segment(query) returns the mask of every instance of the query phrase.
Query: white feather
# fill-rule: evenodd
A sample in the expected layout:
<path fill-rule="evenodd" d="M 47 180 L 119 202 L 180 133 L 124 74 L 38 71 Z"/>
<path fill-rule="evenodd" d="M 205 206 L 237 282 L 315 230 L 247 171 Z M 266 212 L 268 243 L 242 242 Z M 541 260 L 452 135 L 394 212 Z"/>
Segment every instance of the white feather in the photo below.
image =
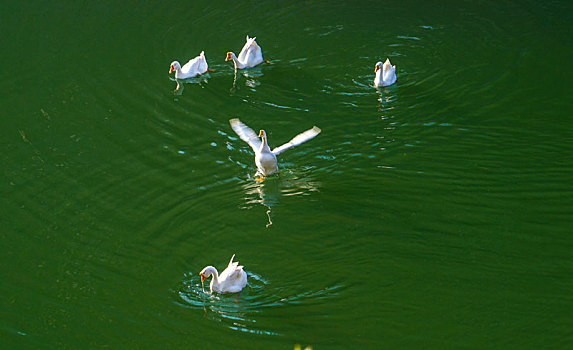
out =
<path fill-rule="evenodd" d="M 272 152 L 273 154 L 277 155 L 284 151 L 293 147 L 301 144 L 313 138 L 318 135 L 321 131 L 321 129 L 315 126 L 314 127 L 306 131 L 299 134 L 292 139 L 288 142 L 280 146 L 273 149 Z"/>
<path fill-rule="evenodd" d="M 208 66 L 205 55 L 203 50 L 200 55 L 190 60 L 181 68 L 179 61 L 174 61 L 171 63 L 170 72 L 175 70 L 175 79 L 184 79 L 191 78 L 204 73 L 208 71 Z"/>
<path fill-rule="evenodd" d="M 255 163 L 258 169 L 258 173 L 264 176 L 268 176 L 278 172 L 278 167 L 276 155 L 288 149 L 298 145 L 311 139 L 318 135 L 321 131 L 318 127 L 314 126 L 314 127 L 296 136 L 287 143 L 272 150 L 268 147 L 266 132 L 262 129 L 260 133 L 262 139 L 260 142 L 257 134 L 250 128 L 244 124 L 238 119 L 234 118 L 229 121 L 233 130 L 234 130 L 241 139 L 249 144 L 255 153 Z"/>
<path fill-rule="evenodd" d="M 233 255 L 226 269 L 219 275 L 216 269 L 212 266 L 205 267 L 200 273 L 203 279 L 213 276 L 210 285 L 211 292 L 226 293 L 236 293 L 241 291 L 247 284 L 247 275 L 242 266 L 240 266 L 238 262 L 233 262 L 235 255 Z"/>
<path fill-rule="evenodd" d="M 239 119 L 235 118 L 229 121 L 232 128 L 239 137 L 250 145 L 254 152 L 257 152 L 261 145 L 261 142 L 258 137 L 256 133 L 250 128 L 243 123 Z"/>
<path fill-rule="evenodd" d="M 387 60 L 383 63 L 378 61 L 375 66 L 375 73 L 374 86 L 379 87 L 388 86 L 393 84 L 397 81 L 395 70 L 396 72 L 396 66 L 391 65 L 390 61 L 387 57 Z"/>
<path fill-rule="evenodd" d="M 248 35 L 246 37 L 246 42 L 237 58 L 233 52 L 229 52 L 229 59 L 233 60 L 236 69 L 240 69 L 249 68 L 256 66 L 264 61 L 262 54 L 262 50 L 256 42 L 256 37 L 250 39 Z"/>

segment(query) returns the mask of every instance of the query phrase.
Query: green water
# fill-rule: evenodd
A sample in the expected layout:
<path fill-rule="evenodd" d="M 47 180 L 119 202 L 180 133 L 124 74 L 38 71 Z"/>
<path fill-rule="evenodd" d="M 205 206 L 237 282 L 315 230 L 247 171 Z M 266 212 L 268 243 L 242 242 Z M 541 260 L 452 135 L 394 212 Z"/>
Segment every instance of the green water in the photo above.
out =
<path fill-rule="evenodd" d="M 572 68 L 573 50 L 573 6 L 568 1 L 394 1 L 227 2 L 103 1 L 3 1 L 0 5 L 0 175 L 0 347 L 4 349 L 181 349 L 185 348 L 292 349 L 295 343 L 326 349 L 565 349 L 573 344 L 573 186 Z M 265 128 L 274 147 L 316 124 L 323 130 L 318 137 L 279 156 L 280 175 L 259 183 L 252 180 L 256 169 L 250 147 L 235 136 L 227 120 L 237 117 L 255 129 Z M 198 273 L 206 264 L 223 268 L 233 253 L 249 274 L 249 286 L 238 296 L 212 296 L 202 291 Z M 239 51 L 247 34 L 254 36 L 272 64 L 236 75 L 224 54 Z M 170 61 L 194 58 L 203 49 L 213 72 L 202 80 L 185 83 L 181 89 L 168 73 Z M 374 63 L 388 57 L 397 67 L 398 83 L 380 90 L 372 87 Z"/>

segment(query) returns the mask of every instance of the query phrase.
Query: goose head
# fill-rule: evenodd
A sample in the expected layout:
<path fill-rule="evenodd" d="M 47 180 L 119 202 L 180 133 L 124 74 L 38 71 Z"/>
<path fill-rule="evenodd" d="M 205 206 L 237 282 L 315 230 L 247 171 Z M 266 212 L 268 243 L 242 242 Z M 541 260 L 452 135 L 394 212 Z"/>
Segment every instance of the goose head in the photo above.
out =
<path fill-rule="evenodd" d="M 260 130 L 258 135 L 261 140 L 260 151 L 263 152 L 268 153 L 266 152 L 271 152 L 267 140 L 267 135 L 265 131 L 266 130 Z"/>
<path fill-rule="evenodd" d="M 226 58 L 225 61 L 230 61 L 228 60 L 236 59 L 236 55 L 232 52 L 227 52 Z"/>
<path fill-rule="evenodd" d="M 377 62 L 375 66 L 374 72 L 376 73 L 383 68 L 383 63 L 381 62 Z"/>
<path fill-rule="evenodd" d="M 170 74 L 175 70 L 180 70 L 181 68 L 181 66 L 179 62 L 177 61 L 173 61 L 170 66 L 169 74 Z"/>
<path fill-rule="evenodd" d="M 203 283 L 205 279 L 206 279 L 212 276 L 213 275 L 218 276 L 218 273 L 216 269 L 212 266 L 208 266 L 204 268 L 199 274 L 201 277 L 201 283 Z"/>

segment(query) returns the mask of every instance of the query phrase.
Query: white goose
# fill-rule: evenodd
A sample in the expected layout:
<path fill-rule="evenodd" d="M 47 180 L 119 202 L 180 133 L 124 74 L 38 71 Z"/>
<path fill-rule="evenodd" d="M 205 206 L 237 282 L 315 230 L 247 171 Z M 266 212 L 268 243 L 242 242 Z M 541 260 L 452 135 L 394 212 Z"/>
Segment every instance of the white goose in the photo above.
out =
<path fill-rule="evenodd" d="M 242 140 L 248 143 L 255 153 L 255 163 L 258 169 L 257 173 L 265 177 L 278 172 L 278 168 L 276 156 L 282 152 L 288 149 L 298 145 L 311 139 L 318 135 L 321 131 L 321 129 L 315 126 L 308 130 L 299 134 L 289 141 L 281 146 L 275 148 L 271 151 L 270 147 L 268 146 L 266 133 L 264 130 L 260 130 L 258 136 L 254 131 L 244 124 L 238 119 L 230 119 L 230 124 L 232 128 Z"/>
<path fill-rule="evenodd" d="M 213 277 L 210 283 L 210 290 L 212 294 L 214 290 L 216 293 L 236 293 L 241 291 L 247 284 L 247 275 L 242 266 L 239 266 L 239 262 L 233 262 L 234 254 L 231 258 L 227 267 L 219 276 L 217 269 L 212 266 L 205 267 L 200 273 L 202 285 L 206 278 Z"/>
<path fill-rule="evenodd" d="M 255 42 L 256 37 L 250 39 L 248 35 L 246 37 L 246 42 L 240 53 L 238 57 L 232 52 L 228 52 L 225 61 L 233 60 L 235 69 L 241 69 L 250 68 L 255 66 L 263 62 L 262 50 L 259 45 Z"/>
<path fill-rule="evenodd" d="M 204 73 L 208 71 L 208 65 L 205 56 L 204 51 L 202 51 L 199 56 L 192 59 L 188 62 L 182 67 L 178 61 L 173 61 L 170 66 L 169 75 L 175 70 L 175 79 L 184 79 L 191 78 Z"/>
<path fill-rule="evenodd" d="M 380 62 L 376 63 L 374 71 L 376 75 L 375 76 L 374 83 L 376 87 L 387 86 L 394 84 L 396 81 L 396 76 L 395 72 L 396 66 L 392 66 L 388 58 L 384 63 Z"/>

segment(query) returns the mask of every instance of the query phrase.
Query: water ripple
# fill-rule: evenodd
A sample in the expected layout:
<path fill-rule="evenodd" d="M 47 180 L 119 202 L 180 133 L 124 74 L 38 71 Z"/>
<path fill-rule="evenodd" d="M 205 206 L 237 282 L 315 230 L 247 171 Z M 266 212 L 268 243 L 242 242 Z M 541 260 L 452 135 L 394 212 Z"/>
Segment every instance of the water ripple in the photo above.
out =
<path fill-rule="evenodd" d="M 185 274 L 179 286 L 173 291 L 176 295 L 175 304 L 192 309 L 203 309 L 206 318 L 221 323 L 229 329 L 245 332 L 277 336 L 285 335 L 278 330 L 260 328 L 257 323 L 258 315 L 263 314 L 265 309 L 272 309 L 286 307 L 290 305 L 308 305 L 323 301 L 338 295 L 344 287 L 343 285 L 336 285 L 317 290 L 292 294 L 290 287 L 275 285 L 258 274 L 247 271 L 248 277 L 248 284 L 239 294 L 210 294 L 207 281 L 204 290 L 199 277 L 196 273 L 189 273 Z"/>

